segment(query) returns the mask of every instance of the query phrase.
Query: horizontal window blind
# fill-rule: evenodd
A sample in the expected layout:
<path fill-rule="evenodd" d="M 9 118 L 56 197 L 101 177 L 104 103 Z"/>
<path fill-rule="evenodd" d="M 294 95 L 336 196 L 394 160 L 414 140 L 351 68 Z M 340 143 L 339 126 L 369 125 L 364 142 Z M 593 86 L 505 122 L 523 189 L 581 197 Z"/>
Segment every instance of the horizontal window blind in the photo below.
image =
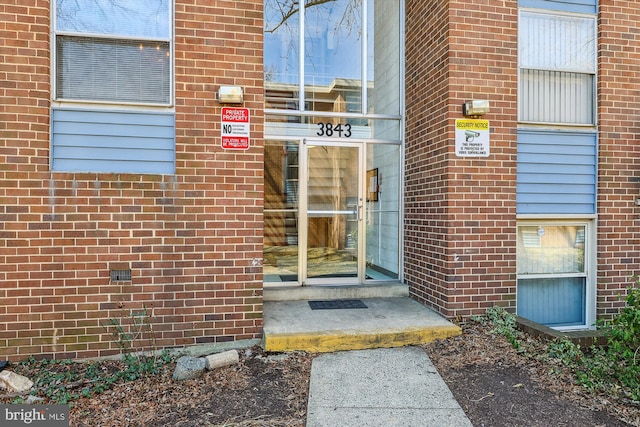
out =
<path fill-rule="evenodd" d="M 154 41 L 142 41 L 70 36 L 57 36 L 57 60 L 56 93 L 58 99 L 69 99 L 162 104 L 169 104 L 171 95 L 170 58 L 170 47 L 168 42 Z"/>
<path fill-rule="evenodd" d="M 517 285 L 517 314 L 532 321 L 549 326 L 583 326 L 586 321 L 586 279 L 582 277 L 567 277 L 565 278 L 531 279 L 519 279 Z"/>

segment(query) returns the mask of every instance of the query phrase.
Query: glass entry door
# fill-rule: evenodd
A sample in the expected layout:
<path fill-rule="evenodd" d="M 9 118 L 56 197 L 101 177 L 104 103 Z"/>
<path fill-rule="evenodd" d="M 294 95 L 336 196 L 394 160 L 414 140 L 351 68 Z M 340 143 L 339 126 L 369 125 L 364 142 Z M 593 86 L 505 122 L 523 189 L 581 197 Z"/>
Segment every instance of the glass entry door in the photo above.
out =
<path fill-rule="evenodd" d="M 301 230 L 306 231 L 300 235 L 301 251 L 306 255 L 301 258 L 301 270 L 304 276 L 303 283 L 308 285 L 357 284 L 364 282 L 364 264 L 358 260 L 362 259 L 362 239 L 358 237 L 363 235 L 364 193 L 362 186 L 363 166 L 363 157 L 361 144 L 335 144 L 319 141 L 304 141 L 301 153 L 301 171 L 304 175 L 304 184 L 301 189 Z"/>
<path fill-rule="evenodd" d="M 392 282 L 399 280 L 401 222 L 400 203 L 400 145 L 392 144 L 302 139 L 274 139 L 265 141 L 264 196 L 264 283 L 276 286 L 329 285 L 356 285 L 371 281 Z"/>

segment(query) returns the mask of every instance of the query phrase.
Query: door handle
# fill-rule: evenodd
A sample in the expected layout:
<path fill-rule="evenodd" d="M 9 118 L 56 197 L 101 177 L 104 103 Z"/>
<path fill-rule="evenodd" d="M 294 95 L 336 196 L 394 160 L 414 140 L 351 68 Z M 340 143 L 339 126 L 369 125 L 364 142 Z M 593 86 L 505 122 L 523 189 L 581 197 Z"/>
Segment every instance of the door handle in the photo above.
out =
<path fill-rule="evenodd" d="M 357 211 L 357 217 L 358 221 L 361 221 L 363 219 L 362 216 L 362 211 L 363 207 L 362 204 L 358 204 Z"/>

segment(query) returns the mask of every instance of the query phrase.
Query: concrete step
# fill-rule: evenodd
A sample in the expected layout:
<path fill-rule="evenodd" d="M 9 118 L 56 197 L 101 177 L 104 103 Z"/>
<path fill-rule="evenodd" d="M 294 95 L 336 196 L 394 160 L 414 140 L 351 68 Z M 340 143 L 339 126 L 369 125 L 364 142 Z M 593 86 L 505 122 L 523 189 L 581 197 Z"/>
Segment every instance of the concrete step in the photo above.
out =
<path fill-rule="evenodd" d="M 263 295 L 264 301 L 283 301 L 306 300 L 354 299 L 375 298 L 409 297 L 409 290 L 408 286 L 399 282 L 382 282 L 377 284 L 354 286 L 336 286 L 276 287 L 270 286 L 264 288 Z"/>
<path fill-rule="evenodd" d="M 367 308 L 327 309 L 312 310 L 308 300 L 280 301 L 264 301 L 263 348 L 268 351 L 292 351 L 325 352 L 398 347 L 423 344 L 435 340 L 461 334 L 461 329 L 434 311 L 407 297 L 393 297 L 389 298 L 368 298 L 360 299 Z"/>

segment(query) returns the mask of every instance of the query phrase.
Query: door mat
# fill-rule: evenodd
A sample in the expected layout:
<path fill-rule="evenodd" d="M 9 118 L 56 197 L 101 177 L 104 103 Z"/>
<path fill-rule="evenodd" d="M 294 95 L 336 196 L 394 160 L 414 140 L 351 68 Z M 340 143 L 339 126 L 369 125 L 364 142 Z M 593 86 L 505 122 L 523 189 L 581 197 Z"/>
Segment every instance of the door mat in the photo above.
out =
<path fill-rule="evenodd" d="M 359 300 L 355 300 L 332 300 L 312 301 L 308 301 L 309 305 L 312 310 L 335 309 L 364 309 L 368 308 L 363 301 Z"/>
<path fill-rule="evenodd" d="M 357 277 L 356 275 L 352 274 L 337 274 L 335 275 L 326 275 L 312 276 L 312 278 L 330 278 L 334 277 L 338 278 L 353 277 Z M 285 282 L 294 281 L 294 282 L 299 280 L 297 275 L 279 275 L 281 281 Z M 364 279 L 369 280 L 373 278 L 367 275 L 366 275 Z"/>

